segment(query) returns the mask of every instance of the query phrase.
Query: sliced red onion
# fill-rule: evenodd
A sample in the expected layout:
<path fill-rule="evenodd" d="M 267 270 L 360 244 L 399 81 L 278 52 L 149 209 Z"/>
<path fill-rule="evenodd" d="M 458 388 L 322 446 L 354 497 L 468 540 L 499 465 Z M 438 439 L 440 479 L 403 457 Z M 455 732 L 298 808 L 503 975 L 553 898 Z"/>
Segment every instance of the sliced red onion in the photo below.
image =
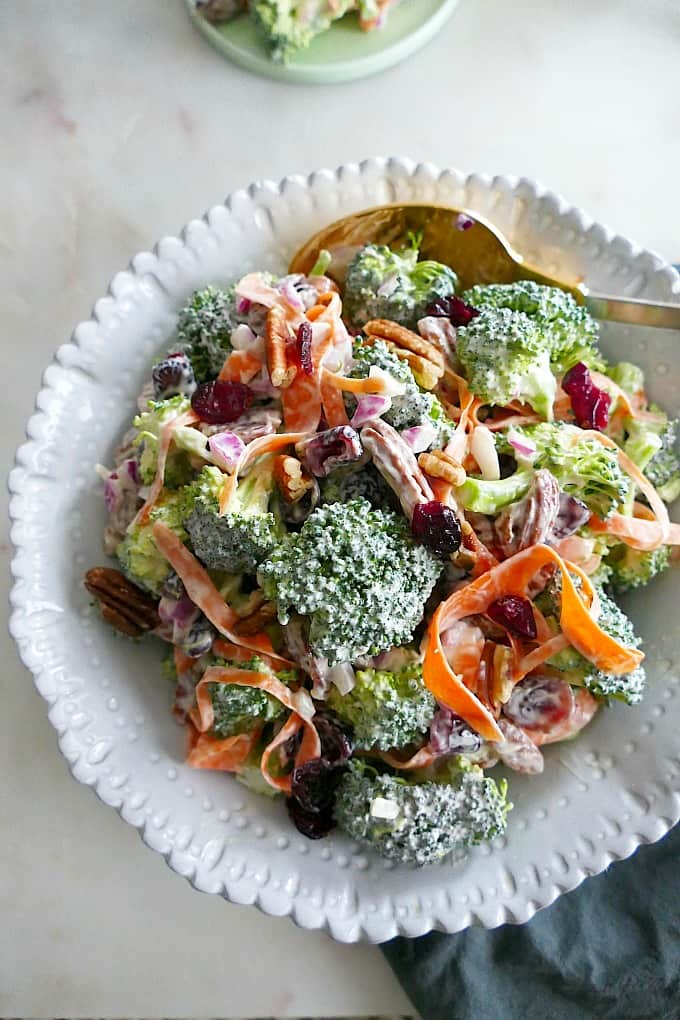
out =
<path fill-rule="evenodd" d="M 243 440 L 235 433 L 231 431 L 223 431 L 209 437 L 208 444 L 214 463 L 219 467 L 229 472 L 233 470 L 245 448 Z"/>
<path fill-rule="evenodd" d="M 215 630 L 201 613 L 198 618 L 194 621 L 178 642 L 178 629 L 176 624 L 173 631 L 173 641 L 181 647 L 185 654 L 193 658 L 198 658 L 210 652 L 215 636 Z"/>
<path fill-rule="evenodd" d="M 245 315 L 249 312 L 252 302 L 248 299 L 244 297 L 239 297 L 237 304 L 237 313 L 241 315 Z"/>
<path fill-rule="evenodd" d="M 369 421 L 379 417 L 390 409 L 392 402 L 391 396 L 371 395 L 360 396 L 357 402 L 356 410 L 351 420 L 350 424 L 355 428 L 359 428 Z"/>
<path fill-rule="evenodd" d="M 400 432 L 401 437 L 416 454 L 423 452 L 429 449 L 436 439 L 438 434 L 437 430 L 433 424 L 425 424 L 423 425 L 413 426 Z"/>
<path fill-rule="evenodd" d="M 112 513 L 118 501 L 120 489 L 119 482 L 119 477 L 116 472 L 112 472 L 105 481 L 104 488 L 104 501 L 107 512 Z"/>
<path fill-rule="evenodd" d="M 353 666 L 349 663 L 339 663 L 329 669 L 328 678 L 338 691 L 339 694 L 343 696 L 353 689 L 355 682 L 355 676 Z"/>
<path fill-rule="evenodd" d="M 303 300 L 295 286 L 293 279 L 289 277 L 285 277 L 279 283 L 278 288 L 285 301 L 294 311 L 305 312 L 305 305 Z"/>
<path fill-rule="evenodd" d="M 507 434 L 507 439 L 512 448 L 524 458 L 531 458 L 535 456 L 537 452 L 537 447 L 533 442 L 514 430 L 510 429 Z"/>
<path fill-rule="evenodd" d="M 571 536 L 587 523 L 591 514 L 586 504 L 577 498 L 564 492 L 560 492 L 558 513 L 552 527 L 551 540 L 560 540 Z"/>
<path fill-rule="evenodd" d="M 137 461 L 134 457 L 126 460 L 122 466 L 125 470 L 129 478 L 137 488 L 141 485 L 141 478 L 139 472 L 139 466 Z"/>
<path fill-rule="evenodd" d="M 325 477 L 338 467 L 351 463 L 361 458 L 363 454 L 363 449 L 358 433 L 349 426 L 338 426 L 320 433 L 296 445 L 296 450 L 312 474 L 317 477 Z"/>
<path fill-rule="evenodd" d="M 184 630 L 189 627 L 198 613 L 198 609 L 188 596 L 185 594 L 178 599 L 174 599 L 167 596 L 163 596 L 160 601 L 158 607 L 158 615 L 162 622 L 167 623 L 171 623 Z"/>
<path fill-rule="evenodd" d="M 455 228 L 461 231 L 465 231 L 471 228 L 475 224 L 475 220 L 469 216 L 461 212 L 457 217 L 455 223 Z"/>

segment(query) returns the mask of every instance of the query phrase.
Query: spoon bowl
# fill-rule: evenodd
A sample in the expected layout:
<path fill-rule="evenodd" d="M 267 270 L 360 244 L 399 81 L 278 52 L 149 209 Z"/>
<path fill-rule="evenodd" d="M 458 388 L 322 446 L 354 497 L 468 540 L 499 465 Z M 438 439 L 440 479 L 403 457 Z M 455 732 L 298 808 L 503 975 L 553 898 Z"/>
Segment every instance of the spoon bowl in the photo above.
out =
<path fill-rule="evenodd" d="M 580 279 L 567 281 L 553 277 L 525 261 L 498 228 L 474 211 L 433 204 L 394 204 L 375 207 L 352 214 L 331 224 L 315 234 L 297 251 L 290 264 L 290 272 L 309 274 L 322 250 L 328 251 L 333 258 L 327 273 L 339 286 L 343 284 L 348 263 L 359 248 L 368 243 L 380 244 L 396 249 L 407 245 L 411 236 L 418 236 L 421 258 L 435 260 L 451 266 L 456 272 L 463 290 L 477 284 L 499 283 L 506 284 L 525 279 L 567 290 L 597 318 L 639 325 L 680 329 L 680 305 L 591 293 Z"/>

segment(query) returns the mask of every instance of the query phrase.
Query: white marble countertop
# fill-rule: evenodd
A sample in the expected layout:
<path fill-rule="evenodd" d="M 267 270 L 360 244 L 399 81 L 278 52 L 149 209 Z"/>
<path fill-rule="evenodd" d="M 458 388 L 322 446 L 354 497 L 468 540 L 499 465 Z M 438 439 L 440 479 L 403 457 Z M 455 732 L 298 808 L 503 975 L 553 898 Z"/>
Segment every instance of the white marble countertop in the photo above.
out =
<path fill-rule="evenodd" d="M 4 383 L 1 462 L 9 464 L 49 357 L 131 256 L 253 178 L 274 177 L 380 153 L 400 152 L 444 165 L 537 177 L 601 219 L 669 257 L 680 255 L 677 181 L 680 164 L 680 11 L 676 0 L 577 0 L 568 4 L 538 0 L 466 0 L 438 39 L 404 65 L 374 79 L 339 87 L 301 88 L 260 80 L 226 63 L 191 28 L 180 0 L 25 1 L 0 4 L 0 126 L 4 145 L 0 169 L 0 301 Z M 4 699 L 0 722 L 0 1016 L 279 1017 L 409 1013 L 411 1007 L 376 948 L 335 946 L 328 938 L 194 892 L 141 845 L 135 832 L 70 779 L 40 701 L 6 634 L 0 632 Z M 8 561 L 9 550 L 3 514 L 1 554 Z"/>

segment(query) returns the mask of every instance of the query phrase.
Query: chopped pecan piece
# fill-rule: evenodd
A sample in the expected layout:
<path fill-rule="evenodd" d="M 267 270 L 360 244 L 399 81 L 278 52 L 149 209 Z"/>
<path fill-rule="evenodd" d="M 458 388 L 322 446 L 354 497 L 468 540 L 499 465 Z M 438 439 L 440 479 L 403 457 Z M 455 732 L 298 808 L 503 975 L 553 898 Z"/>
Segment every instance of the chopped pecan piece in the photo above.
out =
<path fill-rule="evenodd" d="M 96 567 L 90 569 L 85 576 L 84 583 L 88 591 L 98 600 L 102 617 L 118 631 L 132 637 L 139 637 L 158 626 L 160 622 L 157 610 L 157 600 L 136 586 L 123 575 L 121 571 L 107 567 Z"/>
<path fill-rule="evenodd" d="M 397 323 L 384 319 L 370 320 L 364 327 L 364 332 L 369 336 L 386 341 L 390 341 L 400 348 L 413 353 L 443 369 L 445 364 L 444 354 L 430 342 L 414 332 Z"/>
<path fill-rule="evenodd" d="M 454 458 L 442 450 L 432 450 L 434 451 L 421 453 L 418 459 L 418 463 L 424 472 L 434 478 L 441 478 L 456 487 L 462 485 L 466 478 L 466 472 L 460 463 Z"/>
<path fill-rule="evenodd" d="M 273 306 L 267 315 L 265 333 L 265 346 L 267 365 L 272 385 L 278 388 L 287 388 L 292 382 L 296 374 L 296 366 L 288 364 L 287 349 L 289 338 L 289 331 L 285 316 L 280 306 Z"/>
<path fill-rule="evenodd" d="M 287 503 L 296 503 L 315 488 L 317 484 L 312 476 L 298 459 L 289 455 L 283 454 L 276 457 L 274 467 L 274 477 L 283 498 Z"/>
<path fill-rule="evenodd" d="M 558 483 L 547 469 L 539 469 L 534 477 L 530 490 L 523 499 L 505 508 L 495 520 L 496 541 L 504 556 L 508 557 L 535 544 L 543 543 L 550 539 L 560 508 L 560 491 Z"/>
<path fill-rule="evenodd" d="M 410 522 L 416 504 L 434 500 L 434 494 L 411 449 L 396 430 L 379 418 L 367 424 L 362 430 L 361 437 L 365 449 L 371 454 L 374 464 L 387 483 L 397 495 L 406 516 Z"/>
<path fill-rule="evenodd" d="M 263 601 L 257 609 L 249 615 L 240 619 L 235 626 L 236 633 L 241 636 L 252 636 L 261 632 L 276 616 L 276 607 L 274 603 Z"/>

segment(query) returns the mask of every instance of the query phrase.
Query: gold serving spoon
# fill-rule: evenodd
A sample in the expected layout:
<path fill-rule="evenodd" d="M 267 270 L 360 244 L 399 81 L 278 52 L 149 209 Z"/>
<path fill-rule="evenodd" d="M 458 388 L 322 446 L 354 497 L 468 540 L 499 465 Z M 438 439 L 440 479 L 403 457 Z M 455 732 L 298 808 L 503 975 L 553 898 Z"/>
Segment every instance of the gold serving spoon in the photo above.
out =
<path fill-rule="evenodd" d="M 408 243 L 409 234 L 422 235 L 420 254 L 422 258 L 440 261 L 454 268 L 464 290 L 475 284 L 506 283 L 527 279 L 558 287 L 571 293 L 594 317 L 633 325 L 680 329 L 680 305 L 593 293 L 580 281 L 568 282 L 555 278 L 526 262 L 496 227 L 476 212 L 436 205 L 404 204 L 374 207 L 343 218 L 322 229 L 302 246 L 290 263 L 290 272 L 309 273 L 322 250 L 328 250 L 333 258 L 327 274 L 341 286 L 347 265 L 358 248 L 367 243 L 383 244 L 395 249 Z"/>

